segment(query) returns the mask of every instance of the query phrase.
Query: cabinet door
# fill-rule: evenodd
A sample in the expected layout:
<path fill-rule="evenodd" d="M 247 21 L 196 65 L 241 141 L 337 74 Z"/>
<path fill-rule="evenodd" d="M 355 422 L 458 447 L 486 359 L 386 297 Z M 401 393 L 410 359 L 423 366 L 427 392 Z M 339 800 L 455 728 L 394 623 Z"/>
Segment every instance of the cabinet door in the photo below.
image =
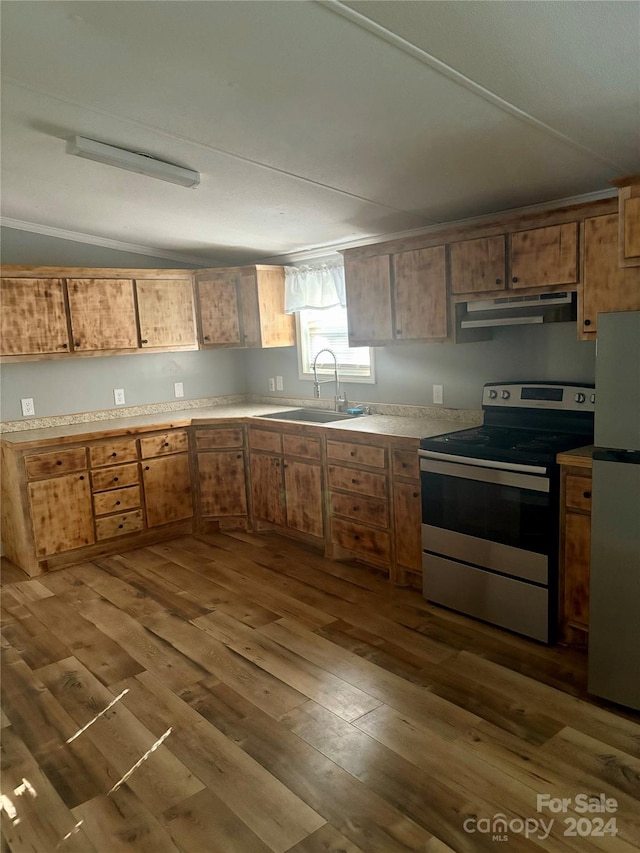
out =
<path fill-rule="evenodd" d="M 193 515 L 188 453 L 146 460 L 142 465 L 142 470 L 146 510 L 147 526 L 153 527 L 188 518 Z"/>
<path fill-rule="evenodd" d="M 292 460 L 285 457 L 284 464 L 284 472 L 286 496 L 286 514 L 287 526 L 318 537 L 322 537 L 324 533 L 322 491 L 322 477 L 320 465 L 299 461 Z"/>
<path fill-rule="evenodd" d="M 583 515 L 575 513 L 566 513 L 565 518 L 564 608 L 565 622 L 587 628 L 589 623 L 590 550 L 591 528 L 591 519 L 589 515 Z"/>
<path fill-rule="evenodd" d="M 563 224 L 514 233 L 510 235 L 510 268 L 511 276 L 508 287 L 514 289 L 576 283 L 578 279 L 577 248 L 578 222 L 571 222 Z"/>
<path fill-rule="evenodd" d="M 451 279 L 451 289 L 453 294 L 476 293 L 505 289 L 505 239 L 504 234 L 490 237 L 457 242 L 450 245 Z"/>
<path fill-rule="evenodd" d="M 583 288 L 582 333 L 593 333 L 597 331 L 597 319 L 599 313 L 606 312 L 640 310 L 640 268 L 636 267 L 619 268 L 618 263 L 618 218 L 617 213 L 585 219 L 584 279 Z"/>
<path fill-rule="evenodd" d="M 389 342 L 394 340 L 392 318 L 390 263 L 390 257 L 386 255 L 360 259 L 344 257 L 349 337 L 349 344 L 355 346 L 360 344 Z"/>
<path fill-rule="evenodd" d="M 21 278 L 17 279 L 3 278 L 1 282 L 1 346 L 3 355 L 22 355 L 42 353 L 69 352 L 69 342 L 62 281 L 58 279 Z"/>
<path fill-rule="evenodd" d="M 623 253 L 625 261 L 631 261 L 640 262 L 640 194 L 623 200 Z"/>
<path fill-rule="evenodd" d="M 192 285 L 190 280 L 136 280 L 136 284 L 141 338 L 142 348 L 161 347 L 173 347 L 196 348 L 196 339 Z"/>
<path fill-rule="evenodd" d="M 447 320 L 446 276 L 445 246 L 438 246 L 426 249 L 399 253 L 392 256 L 394 272 L 394 297 L 396 322 L 395 335 L 397 339 L 406 340 L 436 338 L 446 338 L 448 333 Z"/>
<path fill-rule="evenodd" d="M 202 341 L 205 346 L 238 346 L 242 345 L 241 338 L 237 287 L 235 277 L 222 274 L 213 276 L 197 282 L 197 294 L 200 316 Z"/>
<path fill-rule="evenodd" d="M 396 482 L 394 486 L 394 505 L 396 556 L 396 561 L 399 565 L 414 570 L 419 570 L 421 566 L 421 496 L 419 484 Z"/>
<path fill-rule="evenodd" d="M 293 315 L 284 314 L 284 270 L 278 267 L 274 269 L 257 269 L 257 294 L 260 322 L 261 348 L 293 346 L 295 342 L 295 323 Z"/>
<path fill-rule="evenodd" d="M 253 513 L 257 519 L 285 526 L 286 518 L 282 464 L 282 457 L 266 454 L 252 453 L 250 458 L 251 470 L 251 485 Z"/>
<path fill-rule="evenodd" d="M 90 488 L 87 473 L 76 473 L 30 483 L 28 488 L 36 550 L 38 557 L 51 555 L 94 543 L 94 536 Z"/>
<path fill-rule="evenodd" d="M 133 280 L 93 279 L 70 279 L 67 283 L 74 350 L 79 351 L 88 351 L 122 349 L 134 349 L 138 347 Z"/>
<path fill-rule="evenodd" d="M 247 515 L 244 456 L 242 450 L 202 452 L 197 454 L 201 512 L 203 516 L 210 517 L 243 516 Z"/>

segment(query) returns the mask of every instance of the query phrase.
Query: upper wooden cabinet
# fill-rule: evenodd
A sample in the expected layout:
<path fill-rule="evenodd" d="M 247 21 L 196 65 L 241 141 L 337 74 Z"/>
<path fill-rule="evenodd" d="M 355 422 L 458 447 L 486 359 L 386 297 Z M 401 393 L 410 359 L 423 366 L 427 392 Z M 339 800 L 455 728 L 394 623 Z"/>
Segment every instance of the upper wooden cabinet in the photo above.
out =
<path fill-rule="evenodd" d="M 448 335 L 446 264 L 445 246 L 435 246 L 430 248 L 364 258 L 345 256 L 345 274 L 350 345 L 383 344 L 395 341 L 446 339 Z"/>
<path fill-rule="evenodd" d="M 450 245 L 451 289 L 453 294 L 472 293 L 479 293 L 498 290 L 505 288 L 505 235 L 499 235 L 457 242 Z"/>
<path fill-rule="evenodd" d="M 619 267 L 618 262 L 618 216 L 616 213 L 586 219 L 584 226 L 584 261 L 582 298 L 579 302 L 579 336 L 586 339 L 596 337 L 598 314 L 606 312 L 640 310 L 640 267 Z"/>
<path fill-rule="evenodd" d="M 618 245 L 618 262 L 621 267 L 640 266 L 640 174 L 634 174 L 610 182 L 618 187 L 619 212 Z"/>
<path fill-rule="evenodd" d="M 140 343 L 143 348 L 173 348 L 196 349 L 197 344 L 192 283 L 190 279 L 152 279 L 146 280 L 136 279 L 136 288 L 141 339 Z"/>
<path fill-rule="evenodd" d="M 85 279 L 68 279 L 67 284 L 73 344 L 74 351 L 84 351 L 134 349 L 138 348 L 138 337 L 135 311 L 134 284 L 132 279 Z"/>
<path fill-rule="evenodd" d="M 514 232 L 509 235 L 509 262 L 505 250 L 505 234 L 452 243 L 450 247 L 451 269 L 451 288 L 453 294 L 470 294 L 504 290 L 530 289 L 557 285 L 576 284 L 578 280 L 578 223 L 574 221 L 545 227 Z"/>
<path fill-rule="evenodd" d="M 1 308 L 1 346 L 3 355 L 31 355 L 66 352 L 70 350 L 62 280 L 55 278 L 3 278 L 1 282 L 0 302 Z"/>
<path fill-rule="evenodd" d="M 203 348 L 225 346 L 255 348 L 268 348 L 295 345 L 295 325 L 293 316 L 284 314 L 284 271 L 282 267 L 257 265 L 219 270 L 201 270 L 196 273 L 196 287 L 199 322 L 199 341 Z"/>

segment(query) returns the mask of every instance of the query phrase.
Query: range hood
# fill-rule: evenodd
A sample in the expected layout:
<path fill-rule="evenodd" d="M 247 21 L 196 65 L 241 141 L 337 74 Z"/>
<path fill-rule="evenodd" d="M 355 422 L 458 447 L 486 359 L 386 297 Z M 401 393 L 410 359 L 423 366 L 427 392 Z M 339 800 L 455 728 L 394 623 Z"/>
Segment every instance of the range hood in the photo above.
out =
<path fill-rule="evenodd" d="M 546 322 L 566 322 L 576 319 L 576 309 L 575 294 L 570 292 L 542 294 L 533 296 L 517 296 L 469 302 L 466 305 L 466 312 L 459 321 L 461 329 L 485 328 L 515 325 L 538 324 Z"/>

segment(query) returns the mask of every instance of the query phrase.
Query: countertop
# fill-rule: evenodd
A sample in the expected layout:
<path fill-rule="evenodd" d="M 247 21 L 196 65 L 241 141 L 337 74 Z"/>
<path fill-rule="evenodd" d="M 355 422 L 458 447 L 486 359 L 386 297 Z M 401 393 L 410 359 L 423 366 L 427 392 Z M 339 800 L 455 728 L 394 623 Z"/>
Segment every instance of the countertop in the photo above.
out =
<path fill-rule="evenodd" d="M 590 445 L 559 453 L 555 460 L 562 465 L 570 465 L 576 467 L 592 468 L 592 458 L 594 446 Z"/>
<path fill-rule="evenodd" d="M 62 444 L 126 434 L 133 435 L 156 430 L 215 423 L 221 420 L 244 418 L 258 418 L 262 415 L 291 410 L 292 405 L 275 405 L 271 403 L 240 403 L 236 404 L 196 408 L 153 414 L 94 421 L 57 426 L 3 433 L 1 437 L 2 442 L 17 450 L 25 447 L 34 448 L 51 444 Z M 441 434 L 467 428 L 469 423 L 428 416 L 410 417 L 381 414 L 371 414 L 324 424 L 311 424 L 329 430 L 339 429 L 352 432 L 418 438 Z M 302 422 L 270 420 L 261 421 L 264 425 Z"/>

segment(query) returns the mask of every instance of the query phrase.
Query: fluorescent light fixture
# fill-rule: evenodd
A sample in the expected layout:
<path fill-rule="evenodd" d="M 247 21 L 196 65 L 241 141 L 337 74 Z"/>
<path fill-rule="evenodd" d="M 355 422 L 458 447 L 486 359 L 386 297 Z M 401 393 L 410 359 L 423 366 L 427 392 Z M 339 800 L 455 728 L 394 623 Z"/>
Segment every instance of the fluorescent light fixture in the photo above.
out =
<path fill-rule="evenodd" d="M 135 152 L 79 136 L 74 136 L 67 141 L 67 153 L 152 177 L 186 187 L 196 187 L 200 181 L 200 174 L 195 171 L 157 159 L 150 155 Z"/>

